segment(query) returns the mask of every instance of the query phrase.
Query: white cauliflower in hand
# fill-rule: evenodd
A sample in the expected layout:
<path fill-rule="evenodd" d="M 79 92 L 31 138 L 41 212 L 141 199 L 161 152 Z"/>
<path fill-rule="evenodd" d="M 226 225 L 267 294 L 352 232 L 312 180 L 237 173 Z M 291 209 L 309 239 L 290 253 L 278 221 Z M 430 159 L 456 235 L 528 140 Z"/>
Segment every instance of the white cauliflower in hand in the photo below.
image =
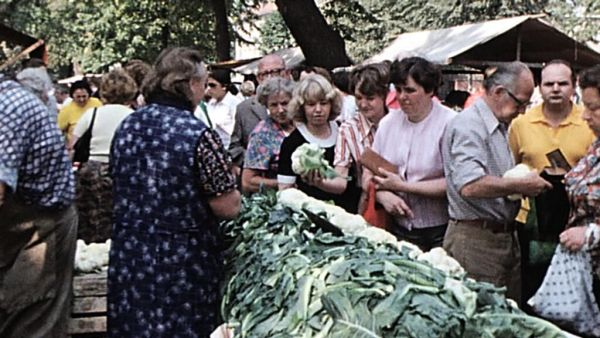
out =
<path fill-rule="evenodd" d="M 321 176 L 326 179 L 331 179 L 337 177 L 338 175 L 335 171 L 324 158 L 325 149 L 320 148 L 318 145 L 308 143 L 304 143 L 293 152 L 291 157 L 292 163 L 292 170 L 297 174 L 302 176 L 307 174 L 312 170 L 317 170 Z"/>
<path fill-rule="evenodd" d="M 525 164 L 522 163 L 518 164 L 513 168 L 505 172 L 503 175 L 504 178 L 522 178 L 528 175 L 532 170 Z M 521 199 L 523 197 L 522 194 L 512 194 L 506 197 L 512 201 L 516 201 Z"/>

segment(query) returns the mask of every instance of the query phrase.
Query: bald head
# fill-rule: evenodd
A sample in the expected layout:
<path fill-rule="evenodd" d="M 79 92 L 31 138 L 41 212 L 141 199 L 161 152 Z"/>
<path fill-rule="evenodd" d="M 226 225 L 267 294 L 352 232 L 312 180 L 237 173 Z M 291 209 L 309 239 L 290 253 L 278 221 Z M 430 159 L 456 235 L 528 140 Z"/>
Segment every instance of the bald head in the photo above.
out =
<path fill-rule="evenodd" d="M 258 65 L 258 70 L 257 79 L 260 84 L 265 80 L 272 76 L 278 76 L 286 78 L 289 78 L 289 73 L 286 68 L 285 62 L 281 56 L 274 54 L 270 54 L 263 57 L 260 61 Z"/>

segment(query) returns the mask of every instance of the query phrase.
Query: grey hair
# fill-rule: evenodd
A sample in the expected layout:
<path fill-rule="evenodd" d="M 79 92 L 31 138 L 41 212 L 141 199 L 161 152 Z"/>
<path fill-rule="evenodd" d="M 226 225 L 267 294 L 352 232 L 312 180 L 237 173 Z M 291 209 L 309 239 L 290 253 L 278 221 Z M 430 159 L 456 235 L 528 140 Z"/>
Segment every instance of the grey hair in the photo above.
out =
<path fill-rule="evenodd" d="M 45 102 L 47 101 L 47 92 L 53 88 L 51 80 L 45 68 L 41 67 L 37 67 L 35 68 L 27 68 L 17 73 L 16 78 L 21 84 L 28 88 L 37 96 Z"/>
<path fill-rule="evenodd" d="M 510 90 L 515 90 L 520 75 L 526 72 L 531 74 L 531 71 L 525 63 L 519 61 L 515 61 L 509 63 L 503 64 L 497 67 L 484 81 L 484 87 L 486 92 L 490 92 L 494 87 L 498 86 L 502 86 Z"/>
<path fill-rule="evenodd" d="M 295 87 L 295 83 L 291 80 L 278 77 L 274 77 L 268 79 L 259 86 L 257 90 L 257 98 L 258 102 L 267 107 L 267 101 L 269 96 L 278 93 L 283 93 L 288 94 L 291 98 Z"/>

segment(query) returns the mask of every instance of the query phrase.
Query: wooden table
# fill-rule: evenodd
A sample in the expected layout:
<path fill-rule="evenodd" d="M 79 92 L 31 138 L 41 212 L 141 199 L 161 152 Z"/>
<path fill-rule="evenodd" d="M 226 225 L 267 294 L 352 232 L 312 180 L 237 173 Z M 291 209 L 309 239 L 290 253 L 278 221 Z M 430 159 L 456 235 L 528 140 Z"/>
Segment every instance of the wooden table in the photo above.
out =
<path fill-rule="evenodd" d="M 106 322 L 107 302 L 106 298 L 107 292 L 107 278 L 106 271 L 87 274 L 75 274 L 73 281 L 73 305 L 71 318 L 69 322 L 68 333 L 74 337 L 102 337 L 106 336 Z"/>

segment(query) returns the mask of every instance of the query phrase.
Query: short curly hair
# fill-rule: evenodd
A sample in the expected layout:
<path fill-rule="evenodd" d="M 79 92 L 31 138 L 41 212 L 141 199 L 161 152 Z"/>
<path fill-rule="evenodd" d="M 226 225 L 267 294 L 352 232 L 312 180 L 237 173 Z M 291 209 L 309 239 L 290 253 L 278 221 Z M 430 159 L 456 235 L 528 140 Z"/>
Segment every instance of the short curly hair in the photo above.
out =
<path fill-rule="evenodd" d="M 318 74 L 311 73 L 301 80 L 294 90 L 292 98 L 288 106 L 288 116 L 295 121 L 302 122 L 307 122 L 304 108 L 304 104 L 309 101 L 315 101 L 326 100 L 331 103 L 331 111 L 328 119 L 329 121 L 334 120 L 339 116 L 342 108 L 342 99 L 341 95 L 326 78 Z"/>
<path fill-rule="evenodd" d="M 283 93 L 288 94 L 291 98 L 295 87 L 295 83 L 291 80 L 278 77 L 272 77 L 263 82 L 258 88 L 257 97 L 258 102 L 265 106 L 267 106 L 269 96 L 279 93 Z"/>
<path fill-rule="evenodd" d="M 114 69 L 103 76 L 100 86 L 100 96 L 105 103 L 112 104 L 128 104 L 136 98 L 138 91 L 137 85 L 134 79 L 123 69 Z"/>

